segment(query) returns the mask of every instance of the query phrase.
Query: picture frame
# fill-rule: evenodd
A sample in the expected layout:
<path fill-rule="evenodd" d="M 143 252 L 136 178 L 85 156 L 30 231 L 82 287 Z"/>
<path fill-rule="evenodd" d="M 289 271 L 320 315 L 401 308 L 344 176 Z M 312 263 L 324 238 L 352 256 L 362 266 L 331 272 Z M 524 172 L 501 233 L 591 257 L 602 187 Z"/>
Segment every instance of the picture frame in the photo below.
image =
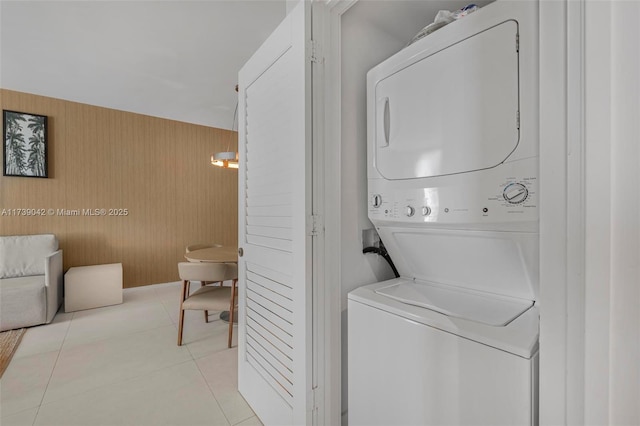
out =
<path fill-rule="evenodd" d="M 3 110 L 3 176 L 10 176 L 48 178 L 48 131 L 47 127 L 48 117 L 43 115 L 7 110 Z"/>

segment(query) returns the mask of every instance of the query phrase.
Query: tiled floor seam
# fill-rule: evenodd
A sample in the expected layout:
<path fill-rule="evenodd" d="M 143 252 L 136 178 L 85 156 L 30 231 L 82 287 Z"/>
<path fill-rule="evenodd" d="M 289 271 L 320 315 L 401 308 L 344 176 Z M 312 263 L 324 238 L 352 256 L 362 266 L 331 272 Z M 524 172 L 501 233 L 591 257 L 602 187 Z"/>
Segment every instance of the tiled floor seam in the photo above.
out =
<path fill-rule="evenodd" d="M 148 371 L 134 376 L 128 377 L 120 381 L 113 382 L 94 387 L 88 389 L 84 389 L 80 392 L 67 395 L 49 402 L 43 403 L 41 402 L 38 407 L 38 411 L 41 406 L 46 406 L 59 403 L 62 401 L 73 398 L 76 398 L 80 395 L 90 392 L 94 392 L 102 388 L 110 386 L 117 385 L 125 383 L 139 379 L 145 376 L 151 375 L 180 365 L 192 362 L 195 364 L 195 360 L 185 360 L 169 366 L 165 366 L 157 369 Z M 37 413 L 36 418 L 37 420 Z M 46 395 L 46 389 L 45 392 Z"/>
<path fill-rule="evenodd" d="M 58 352 L 57 356 L 52 368 L 43 393 L 40 402 L 36 408 L 36 413 L 33 421 L 32 426 L 35 426 L 39 413 L 45 397 L 54 372 L 59 360 L 65 342 L 69 332 L 70 327 L 74 317 L 75 317 L 75 313 L 72 313 L 71 317 L 69 320 L 69 324 L 66 329 L 65 334 L 62 340 L 60 347 L 57 352 Z"/>
<path fill-rule="evenodd" d="M 25 413 L 31 410 L 40 408 L 38 407 L 40 406 L 34 406 L 36 407 L 31 407 L 20 410 L 16 412 L 11 413 L 7 415 L 0 415 L 0 425 L 2 425 L 3 424 L 2 419 L 12 417 L 20 414 Z M 31 425 L 34 426 L 35 422 L 35 420 L 34 418 L 34 423 Z"/>
<path fill-rule="evenodd" d="M 106 386 L 110 386 L 116 384 L 125 383 L 129 381 L 173 367 L 189 362 L 196 362 L 191 355 L 191 359 L 174 363 L 135 375 L 126 378 L 122 380 L 108 383 L 98 386 L 85 389 L 81 392 L 75 393 L 49 401 L 45 404 L 43 402 L 47 392 L 49 384 L 62 349 L 59 352 L 57 357 L 44 393 L 39 406 L 44 405 L 52 404 L 70 397 L 75 397 L 84 392 L 89 392 Z M 127 337 L 146 332 L 168 326 L 167 325 L 149 329 L 107 338 L 89 342 L 87 343 L 95 343 L 95 342 Z"/>
<path fill-rule="evenodd" d="M 222 406 L 216 397 L 214 392 L 210 384 L 207 380 L 205 376 L 197 362 L 194 360 L 195 365 L 206 384 L 211 394 L 219 408 L 226 420 L 228 425 L 232 425 L 232 424 L 224 410 Z"/>
<path fill-rule="evenodd" d="M 165 303 L 161 300 L 160 302 L 164 310 L 169 317 L 174 327 L 177 331 L 177 326 L 176 322 L 174 322 L 170 312 Z M 157 294 L 157 291 L 156 292 Z"/>
<path fill-rule="evenodd" d="M 163 325 L 159 325 L 141 330 L 132 331 L 126 333 L 109 336 L 103 338 L 99 338 L 94 340 L 84 341 L 75 346 L 74 345 L 71 349 L 77 346 L 88 344 L 92 344 L 98 342 L 103 342 L 107 340 L 124 338 L 151 331 L 160 329 L 164 327 L 168 327 L 170 324 L 165 324 Z M 66 335 L 62 345 L 60 351 L 64 350 L 68 350 L 70 349 L 65 349 L 64 345 L 66 340 Z M 171 325 L 175 327 L 175 323 L 174 325 L 171 321 Z"/>
<path fill-rule="evenodd" d="M 257 416 L 256 414 L 252 414 L 252 415 L 233 424 L 230 426 L 236 426 L 254 417 L 258 417 Z"/>

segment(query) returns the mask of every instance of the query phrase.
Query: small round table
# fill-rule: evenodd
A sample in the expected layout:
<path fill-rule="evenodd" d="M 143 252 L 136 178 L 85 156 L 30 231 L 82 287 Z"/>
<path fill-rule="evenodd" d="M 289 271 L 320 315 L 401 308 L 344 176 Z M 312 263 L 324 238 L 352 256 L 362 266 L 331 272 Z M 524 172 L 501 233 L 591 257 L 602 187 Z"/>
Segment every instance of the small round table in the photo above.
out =
<path fill-rule="evenodd" d="M 238 259 L 238 251 L 237 247 L 222 246 L 224 247 L 211 247 L 192 251 L 184 254 L 184 257 L 191 262 L 203 262 L 226 263 L 237 263 Z"/>

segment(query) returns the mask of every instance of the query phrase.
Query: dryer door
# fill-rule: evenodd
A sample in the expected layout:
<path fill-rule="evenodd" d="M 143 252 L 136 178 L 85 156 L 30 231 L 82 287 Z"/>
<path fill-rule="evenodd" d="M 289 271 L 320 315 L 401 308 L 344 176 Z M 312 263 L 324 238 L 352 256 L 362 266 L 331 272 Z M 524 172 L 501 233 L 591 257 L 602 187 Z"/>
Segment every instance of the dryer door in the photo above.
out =
<path fill-rule="evenodd" d="M 517 21 L 509 20 L 442 49 L 376 82 L 369 82 L 375 85 L 375 98 L 368 101 L 374 103 L 375 118 L 374 165 L 385 179 L 410 179 L 455 174 L 494 167 L 505 161 L 515 149 L 519 140 L 519 94 L 517 41 L 518 27 Z M 429 36 L 420 41 L 431 50 Z"/>

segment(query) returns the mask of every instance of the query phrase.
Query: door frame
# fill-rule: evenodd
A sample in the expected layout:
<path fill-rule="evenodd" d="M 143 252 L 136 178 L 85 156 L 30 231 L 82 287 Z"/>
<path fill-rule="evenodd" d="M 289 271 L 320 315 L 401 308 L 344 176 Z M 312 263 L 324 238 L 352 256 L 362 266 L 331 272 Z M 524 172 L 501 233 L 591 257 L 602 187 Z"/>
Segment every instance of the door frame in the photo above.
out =
<path fill-rule="evenodd" d="M 621 406 L 632 411 L 634 395 L 626 395 L 628 404 L 619 396 L 627 391 L 622 383 L 616 382 L 615 357 L 634 346 L 620 346 L 619 318 L 620 298 L 625 298 L 625 286 L 614 268 L 622 263 L 620 252 L 626 248 L 614 224 L 620 217 L 620 193 L 615 192 L 614 179 L 625 175 L 615 173 L 621 143 L 616 138 L 619 125 L 625 120 L 621 112 L 626 106 L 617 95 L 625 80 L 614 82 L 621 70 L 616 62 L 616 37 L 628 37 L 618 20 L 621 15 L 632 13 L 609 1 L 600 2 L 564 0 L 540 3 L 541 17 L 551 24 L 541 34 L 541 60 L 546 59 L 541 76 L 541 162 L 551 173 L 541 184 L 542 204 L 546 206 L 541 216 L 541 297 L 540 424 L 607 424 L 630 413 L 620 413 Z"/>
<path fill-rule="evenodd" d="M 541 195 L 540 222 L 540 397 L 539 424 L 583 424 L 585 409 L 585 341 L 586 323 L 585 274 L 586 270 L 585 245 L 586 228 L 585 205 L 586 201 L 585 164 L 585 2 L 563 0 L 550 2 L 540 1 L 540 171 L 540 191 Z"/>
<path fill-rule="evenodd" d="M 324 205 L 331 208 L 323 208 L 324 238 L 324 248 L 322 252 L 324 257 L 323 280 L 324 286 L 319 288 L 319 297 L 323 302 L 322 314 L 325 316 L 317 322 L 325 329 L 320 335 L 324 346 L 324 351 L 318 351 L 323 355 L 324 370 L 321 378 L 324 384 L 324 392 L 319 396 L 324 405 L 319 411 L 317 424 L 325 424 L 338 425 L 342 423 L 342 343 L 341 270 L 342 266 L 341 255 L 341 83 L 341 18 L 358 0 L 323 0 L 323 7 L 314 10 L 314 39 L 319 44 L 322 58 L 322 74 L 314 74 L 314 84 L 323 84 L 322 90 L 314 93 L 323 93 L 323 99 L 313 106 L 322 114 L 322 119 L 313 122 L 319 124 L 314 130 L 314 137 L 318 133 L 324 151 L 323 155 L 313 158 L 322 158 L 323 176 L 317 175 L 323 186 L 322 191 Z"/>

